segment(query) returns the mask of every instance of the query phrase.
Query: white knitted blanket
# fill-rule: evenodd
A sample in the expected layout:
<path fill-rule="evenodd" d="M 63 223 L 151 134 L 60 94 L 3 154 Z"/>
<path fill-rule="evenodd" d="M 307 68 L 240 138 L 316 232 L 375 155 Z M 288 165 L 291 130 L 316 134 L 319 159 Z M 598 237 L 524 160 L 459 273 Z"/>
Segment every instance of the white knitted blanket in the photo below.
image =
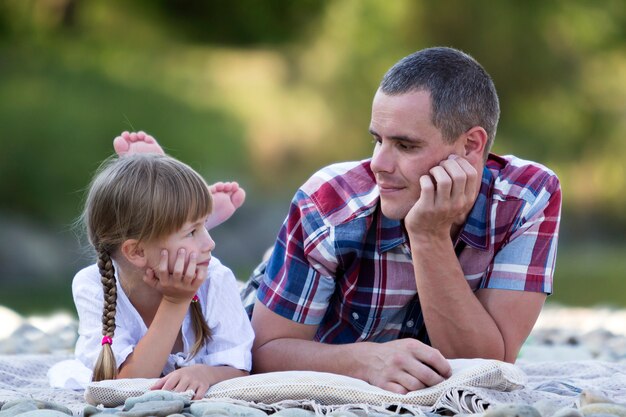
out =
<path fill-rule="evenodd" d="M 268 411 L 292 407 L 307 407 L 322 415 L 335 410 L 357 409 L 390 413 L 402 409 L 421 416 L 425 412 L 480 413 L 491 405 L 509 403 L 532 404 L 540 400 L 549 401 L 560 406 L 575 406 L 580 392 L 585 389 L 592 389 L 617 402 L 626 403 L 626 364 L 595 361 L 553 362 L 518 362 L 515 366 L 497 361 L 473 360 L 453 363 L 454 373 L 450 379 L 437 386 L 403 395 L 393 394 L 352 378 L 318 372 L 287 372 L 256 375 L 228 380 L 213 386 L 206 395 L 210 399 L 229 399 L 236 403 L 249 405 Z M 145 393 L 155 380 L 144 379 L 108 381 L 90 384 L 86 392 L 51 388 L 46 375 L 49 368 L 60 360 L 70 359 L 71 355 L 0 355 L 0 405 L 12 400 L 30 398 L 61 403 L 78 415 L 86 404 L 86 398 L 93 403 L 101 403 L 108 407 L 120 405 L 125 399 Z"/>

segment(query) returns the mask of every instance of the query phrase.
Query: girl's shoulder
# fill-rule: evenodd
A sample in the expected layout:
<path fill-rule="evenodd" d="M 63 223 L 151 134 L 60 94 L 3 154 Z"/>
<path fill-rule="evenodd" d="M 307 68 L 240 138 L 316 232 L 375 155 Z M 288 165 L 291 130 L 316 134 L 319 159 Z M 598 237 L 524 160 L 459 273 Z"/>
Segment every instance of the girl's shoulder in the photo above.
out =
<path fill-rule="evenodd" d="M 238 282 L 235 276 L 231 270 L 220 262 L 216 257 L 212 257 L 212 258 L 207 271 L 207 277 L 206 282 L 202 284 L 206 288 L 209 298 L 220 298 L 224 296 L 224 293 L 229 293 L 236 292 L 238 295 Z"/>
<path fill-rule="evenodd" d="M 72 284 L 73 289 L 84 288 L 91 288 L 95 287 L 101 289 L 100 279 L 101 279 L 100 273 L 97 264 L 92 264 L 78 271 L 75 275 L 73 279 Z"/>
<path fill-rule="evenodd" d="M 223 281 L 236 281 L 235 277 L 232 271 L 226 266 L 216 257 L 212 257 L 207 270 L 207 275 L 208 281 L 215 281 L 216 283 L 220 283 Z"/>

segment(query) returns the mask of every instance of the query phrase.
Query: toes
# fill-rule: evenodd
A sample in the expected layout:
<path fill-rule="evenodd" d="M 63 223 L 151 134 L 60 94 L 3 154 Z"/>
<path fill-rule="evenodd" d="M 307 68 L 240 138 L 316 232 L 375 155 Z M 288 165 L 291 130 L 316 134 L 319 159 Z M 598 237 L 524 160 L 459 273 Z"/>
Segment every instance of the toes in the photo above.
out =
<path fill-rule="evenodd" d="M 237 188 L 237 189 L 231 196 L 231 202 L 235 208 L 238 208 L 244 203 L 246 195 L 244 190 L 241 188 Z"/>
<path fill-rule="evenodd" d="M 129 151 L 130 147 L 128 141 L 121 136 L 119 136 L 115 138 L 113 142 L 113 146 L 115 151 L 118 155 L 123 155 L 127 153 Z"/>
<path fill-rule="evenodd" d="M 224 185 L 226 185 L 222 182 L 216 182 L 209 187 L 209 189 L 211 193 L 224 192 Z"/>

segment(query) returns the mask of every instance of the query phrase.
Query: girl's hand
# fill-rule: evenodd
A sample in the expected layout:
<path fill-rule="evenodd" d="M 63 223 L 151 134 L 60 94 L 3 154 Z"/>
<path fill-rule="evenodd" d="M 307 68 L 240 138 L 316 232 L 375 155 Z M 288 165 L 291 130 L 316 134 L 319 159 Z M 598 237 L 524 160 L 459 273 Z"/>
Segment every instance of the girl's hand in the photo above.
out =
<path fill-rule="evenodd" d="M 159 379 L 150 389 L 155 390 L 166 390 L 180 392 L 184 392 L 188 390 L 194 390 L 194 395 L 193 400 L 202 399 L 215 379 L 211 372 L 211 367 L 205 365 L 197 364 L 181 368 Z"/>
<path fill-rule="evenodd" d="M 161 257 L 158 265 L 156 269 L 148 268 L 144 276 L 144 281 L 162 294 L 164 299 L 177 304 L 191 301 L 191 300 L 206 277 L 207 269 L 207 265 L 199 266 L 196 265 L 197 256 L 193 251 L 189 257 L 189 262 L 185 266 L 186 256 L 186 251 L 182 247 L 178 252 L 171 274 L 168 267 L 168 251 L 164 249 L 161 252 Z"/>

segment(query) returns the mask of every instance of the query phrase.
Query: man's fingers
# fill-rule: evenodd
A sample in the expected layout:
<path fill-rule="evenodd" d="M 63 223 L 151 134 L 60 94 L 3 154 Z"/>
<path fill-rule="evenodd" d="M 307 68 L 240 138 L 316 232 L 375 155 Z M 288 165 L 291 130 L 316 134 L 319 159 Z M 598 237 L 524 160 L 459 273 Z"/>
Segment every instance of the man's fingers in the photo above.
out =
<path fill-rule="evenodd" d="M 396 383 L 404 388 L 406 392 L 410 392 L 425 388 L 426 387 L 431 386 L 429 383 L 422 379 L 423 375 L 422 373 L 413 371 L 414 372 L 405 371 L 407 372 L 398 372 L 396 376 Z M 421 364 L 423 367 L 427 367 Z M 434 372 L 431 369 L 430 372 Z"/>
<path fill-rule="evenodd" d="M 417 360 L 428 368 L 434 373 L 441 376 L 441 380 L 434 382 L 438 383 L 445 378 L 449 377 L 451 374 L 451 367 L 448 360 L 436 349 L 429 346 L 424 345 L 424 349 L 415 350 L 414 355 Z"/>
<path fill-rule="evenodd" d="M 444 376 L 432 367 L 425 363 L 418 360 L 415 360 L 408 364 L 406 371 L 406 376 L 399 375 L 398 381 L 404 386 L 411 391 L 428 387 L 433 386 L 442 382 L 445 380 Z"/>
<path fill-rule="evenodd" d="M 424 175 L 419 178 L 420 186 L 421 190 L 419 200 L 423 202 L 425 206 L 430 207 L 434 206 L 435 200 L 435 186 L 432 179 L 429 175 Z"/>
<path fill-rule="evenodd" d="M 430 175 L 433 177 L 436 190 L 435 202 L 438 204 L 446 203 L 450 198 L 453 184 L 452 179 L 444 167 L 440 165 L 437 165 L 429 170 Z"/>
<path fill-rule="evenodd" d="M 468 179 L 467 174 L 460 164 L 463 159 L 457 157 L 453 159 L 451 158 L 442 161 L 441 165 L 445 170 L 452 182 L 450 196 L 453 201 L 457 201 L 462 200 L 467 191 L 466 187 Z"/>
<path fill-rule="evenodd" d="M 466 183 L 466 187 L 467 192 L 473 194 L 475 192 L 477 184 L 481 181 L 482 177 L 482 173 L 479 174 L 473 166 L 467 160 L 463 158 L 459 158 L 457 162 L 461 168 L 465 172 L 467 179 Z"/>
<path fill-rule="evenodd" d="M 382 385 L 381 388 L 391 392 L 404 395 L 408 392 L 409 392 L 405 387 L 400 384 L 396 382 L 391 382 L 391 381 Z"/>

